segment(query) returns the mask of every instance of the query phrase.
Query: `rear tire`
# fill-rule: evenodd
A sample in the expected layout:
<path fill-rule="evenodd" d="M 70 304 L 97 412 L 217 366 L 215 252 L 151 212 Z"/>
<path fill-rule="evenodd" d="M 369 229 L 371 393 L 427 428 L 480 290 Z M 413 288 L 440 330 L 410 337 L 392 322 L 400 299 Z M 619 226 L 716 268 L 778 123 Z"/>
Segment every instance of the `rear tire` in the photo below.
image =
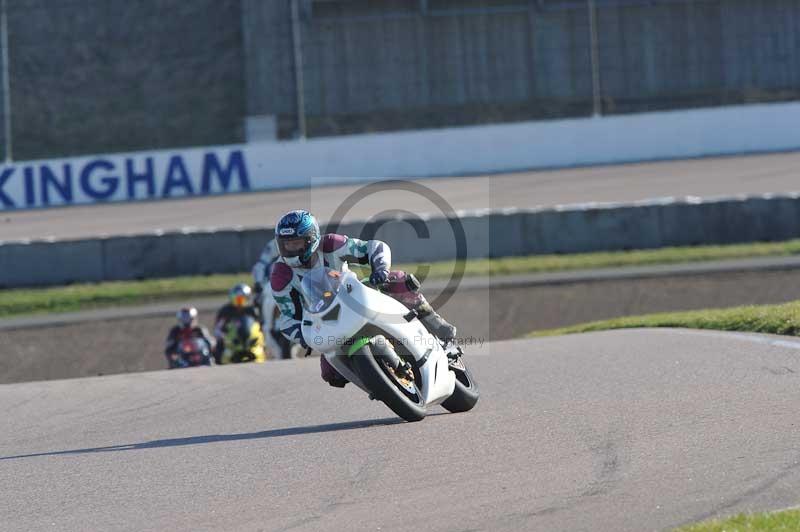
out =
<path fill-rule="evenodd" d="M 350 358 L 352 366 L 366 387 L 372 392 L 373 396 L 386 404 L 392 411 L 405 420 L 411 422 L 419 421 L 425 418 L 427 412 L 420 395 L 414 400 L 396 384 L 392 381 L 370 350 L 369 345 L 365 345 Z"/>
<path fill-rule="evenodd" d="M 452 395 L 440 405 L 452 413 L 465 412 L 471 410 L 477 402 L 480 396 L 478 386 L 473 377 L 469 369 L 460 360 L 462 369 L 451 366 L 450 368 L 455 374 L 456 378 L 455 387 Z"/>

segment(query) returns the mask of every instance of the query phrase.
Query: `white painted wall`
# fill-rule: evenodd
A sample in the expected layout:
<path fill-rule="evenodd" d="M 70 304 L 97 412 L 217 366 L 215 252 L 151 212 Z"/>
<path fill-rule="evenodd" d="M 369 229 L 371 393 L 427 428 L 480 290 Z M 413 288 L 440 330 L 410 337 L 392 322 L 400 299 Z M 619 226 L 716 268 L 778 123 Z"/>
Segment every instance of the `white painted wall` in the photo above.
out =
<path fill-rule="evenodd" d="M 0 166 L 0 210 L 112 201 L 127 201 L 366 181 L 395 178 L 485 173 L 534 168 L 559 167 L 726 154 L 800 149 L 800 103 L 750 105 L 593 118 L 533 122 L 313 139 L 308 141 L 270 142 L 180 150 L 168 150 L 26 162 Z M 67 197 L 51 184 L 46 202 L 43 192 L 42 166 L 72 192 Z M 148 166 L 152 163 L 152 195 L 147 182 L 140 179 L 129 191 L 128 166 L 141 174 Z M 202 177 L 209 156 L 214 161 L 204 188 Z M 89 166 L 101 160 L 105 164 Z"/>
<path fill-rule="evenodd" d="M 800 103 L 754 105 L 593 118 L 521 123 L 333 138 L 306 142 L 306 160 L 293 162 L 287 172 L 294 171 L 298 175 L 337 175 L 367 177 L 386 176 L 419 177 L 531 168 L 562 167 L 634 161 L 795 149 L 800 148 Z"/>

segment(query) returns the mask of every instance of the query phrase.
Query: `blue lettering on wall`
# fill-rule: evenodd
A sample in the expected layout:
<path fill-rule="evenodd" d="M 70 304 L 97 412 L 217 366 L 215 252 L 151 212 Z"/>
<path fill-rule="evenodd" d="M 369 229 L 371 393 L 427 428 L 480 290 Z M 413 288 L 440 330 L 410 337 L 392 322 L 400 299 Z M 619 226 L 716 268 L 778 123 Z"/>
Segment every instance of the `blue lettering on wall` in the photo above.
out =
<path fill-rule="evenodd" d="M 5 185 L 10 178 L 14 172 L 15 168 L 13 167 L 5 167 L 0 175 L 0 200 L 4 207 L 9 207 L 13 208 L 16 207 L 15 203 L 4 193 L 4 189 Z"/>
<path fill-rule="evenodd" d="M 119 185 L 119 178 L 112 175 L 106 175 L 99 180 L 104 186 L 101 188 L 95 188 L 91 182 L 92 173 L 96 170 L 105 170 L 110 172 L 115 169 L 114 164 L 106 160 L 98 159 L 87 164 L 81 172 L 80 177 L 81 188 L 85 194 L 94 199 L 99 201 L 106 200 L 114 195 Z"/>
<path fill-rule="evenodd" d="M 146 168 L 144 173 L 137 173 L 134 167 L 134 159 L 127 158 L 126 161 L 127 199 L 137 199 L 135 189 L 137 183 L 142 183 L 146 184 L 148 198 L 152 198 L 155 194 L 155 181 L 152 157 L 145 157 L 145 164 Z"/>
<path fill-rule="evenodd" d="M 167 173 L 161 195 L 164 197 L 171 197 L 173 188 L 181 188 L 185 189 L 187 195 L 194 195 L 193 187 L 188 173 L 181 156 L 175 155 L 170 158 L 167 170 Z"/>
<path fill-rule="evenodd" d="M 0 163 L 0 211 L 8 209 L 46 207 L 118 200 L 127 201 L 251 191 L 251 185 L 247 150 L 231 146 L 188 152 L 177 151 L 165 154 L 150 152 L 119 157 L 111 156 L 98 156 L 94 158 L 66 159 L 4 165 Z"/>
<path fill-rule="evenodd" d="M 72 169 L 70 165 L 66 163 L 63 166 L 63 182 L 59 180 L 51 168 L 46 165 L 40 165 L 39 170 L 41 197 L 42 204 L 46 206 L 51 204 L 50 195 L 50 191 L 53 187 L 60 196 L 62 201 L 68 204 L 73 201 L 72 184 Z"/>
<path fill-rule="evenodd" d="M 31 166 L 26 166 L 23 171 L 24 175 L 24 182 L 25 194 L 26 206 L 31 207 L 35 206 L 36 202 L 35 193 L 34 170 Z"/>
<path fill-rule="evenodd" d="M 216 176 L 220 183 L 222 190 L 228 191 L 235 172 L 238 178 L 240 190 L 246 191 L 250 189 L 249 178 L 243 152 L 240 150 L 235 150 L 230 153 L 227 165 L 223 168 L 216 154 L 212 152 L 206 153 L 203 160 L 203 168 L 201 184 L 201 190 L 203 194 L 207 194 L 211 192 L 212 178 Z"/>

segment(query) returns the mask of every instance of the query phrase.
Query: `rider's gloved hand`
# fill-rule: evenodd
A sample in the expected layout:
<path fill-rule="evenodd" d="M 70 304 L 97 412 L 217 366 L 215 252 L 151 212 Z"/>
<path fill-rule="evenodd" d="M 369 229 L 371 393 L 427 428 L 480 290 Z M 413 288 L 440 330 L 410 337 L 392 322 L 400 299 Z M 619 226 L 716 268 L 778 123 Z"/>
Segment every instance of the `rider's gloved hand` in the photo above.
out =
<path fill-rule="evenodd" d="M 375 286 L 379 286 L 384 284 L 387 282 L 389 274 L 387 270 L 383 269 L 379 269 L 381 270 L 376 270 L 371 273 L 370 278 L 370 283 Z"/>
<path fill-rule="evenodd" d="M 257 282 L 254 285 L 254 292 L 257 294 L 261 294 L 263 291 L 263 287 L 261 283 Z"/>

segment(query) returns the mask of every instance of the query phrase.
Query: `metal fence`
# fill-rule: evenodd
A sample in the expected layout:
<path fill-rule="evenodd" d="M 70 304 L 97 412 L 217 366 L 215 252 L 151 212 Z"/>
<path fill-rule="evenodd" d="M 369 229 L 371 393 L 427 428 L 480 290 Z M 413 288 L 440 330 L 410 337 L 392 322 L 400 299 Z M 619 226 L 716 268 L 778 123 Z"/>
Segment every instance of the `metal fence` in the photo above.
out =
<path fill-rule="evenodd" d="M 244 139 L 241 125 L 245 103 L 240 0 L 3 0 L 2 11 L 3 72 L 9 72 L 4 122 L 12 135 L 3 135 L 4 159 L 11 155 L 18 160 L 92 153 L 114 152 L 165 147 L 229 143 Z"/>
<path fill-rule="evenodd" d="M 2 135 L 3 157 L 20 159 L 247 141 L 250 119 L 276 125 L 273 137 L 288 138 L 613 114 L 754 102 L 796 100 L 800 94 L 800 0 L 0 0 Z"/>
<path fill-rule="evenodd" d="M 292 0 L 295 25 L 294 38 L 298 112 L 292 128 L 301 135 L 321 135 L 633 112 L 795 99 L 800 91 L 800 1 L 791 0 Z"/>

